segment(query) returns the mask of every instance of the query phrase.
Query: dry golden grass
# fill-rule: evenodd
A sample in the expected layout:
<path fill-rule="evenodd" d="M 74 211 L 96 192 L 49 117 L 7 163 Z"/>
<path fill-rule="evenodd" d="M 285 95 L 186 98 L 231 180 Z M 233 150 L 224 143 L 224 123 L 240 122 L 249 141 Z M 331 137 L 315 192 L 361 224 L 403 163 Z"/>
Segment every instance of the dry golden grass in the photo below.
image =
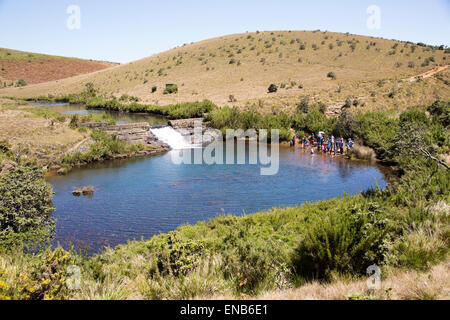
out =
<path fill-rule="evenodd" d="M 442 70 L 439 79 L 434 75 L 421 81 L 408 81 L 411 77 L 427 72 L 441 65 L 447 65 L 450 55 L 435 48 L 417 46 L 409 43 L 340 33 L 299 31 L 276 31 L 230 35 L 179 47 L 135 62 L 86 75 L 22 88 L 0 90 L 0 95 L 8 96 L 29 97 L 49 94 L 62 95 L 82 91 L 86 82 L 93 82 L 103 93 L 119 96 L 125 93 L 141 98 L 145 103 L 162 104 L 209 99 L 220 105 L 233 104 L 243 107 L 251 107 L 262 113 L 277 110 L 292 110 L 301 95 L 308 95 L 338 109 L 348 97 L 358 98 L 364 105 L 364 110 L 384 108 L 405 108 L 412 105 L 426 104 L 435 98 L 450 99 L 450 88 L 444 81 L 449 79 L 449 71 Z M 179 94 L 163 95 L 163 87 L 168 83 L 176 83 L 179 87 Z M 287 85 L 275 94 L 267 94 L 267 88 L 271 83 Z M 338 76 L 336 80 L 328 79 L 327 74 L 332 71 Z M 423 61 L 431 57 L 435 60 L 426 66 L 422 66 Z M 233 103 L 228 102 L 230 94 L 238 100 Z M 152 86 L 158 86 L 157 92 L 152 93 Z M 387 97 L 391 90 L 395 93 L 393 97 Z M 299 48 L 305 44 L 305 51 Z M 411 61 L 415 66 L 409 67 Z"/>
<path fill-rule="evenodd" d="M 49 165 L 61 157 L 74 146 L 85 139 L 87 134 L 69 128 L 67 123 L 61 123 L 47 119 L 34 117 L 31 113 L 22 110 L 18 107 L 10 106 L 6 108 L 0 100 L 0 141 L 7 141 L 11 146 L 13 153 L 21 156 L 23 161 L 36 161 L 40 166 Z"/>
<path fill-rule="evenodd" d="M 428 272 L 421 273 L 414 271 L 402 271 L 396 270 L 390 271 L 386 278 L 381 281 L 381 288 L 377 290 L 370 290 L 368 289 L 366 280 L 342 279 L 337 279 L 330 283 L 325 283 L 313 282 L 294 289 L 273 291 L 265 293 L 255 298 L 257 300 L 346 300 L 350 298 L 363 299 L 388 300 L 446 300 L 450 299 L 450 261 L 432 267 Z M 216 296 L 212 299 L 225 300 L 236 299 L 232 296 Z M 247 296 L 242 299 L 249 299 Z"/>

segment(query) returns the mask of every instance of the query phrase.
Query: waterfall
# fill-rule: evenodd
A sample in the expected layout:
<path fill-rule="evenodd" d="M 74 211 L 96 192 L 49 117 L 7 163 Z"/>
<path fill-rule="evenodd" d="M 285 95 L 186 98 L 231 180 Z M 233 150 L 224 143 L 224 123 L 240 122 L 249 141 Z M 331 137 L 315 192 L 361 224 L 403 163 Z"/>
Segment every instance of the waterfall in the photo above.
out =
<path fill-rule="evenodd" d="M 172 149 L 176 150 L 187 149 L 195 148 L 196 146 L 189 141 L 187 137 L 184 136 L 173 128 L 169 126 L 157 128 L 151 128 L 150 131 L 161 141 L 169 145 Z"/>

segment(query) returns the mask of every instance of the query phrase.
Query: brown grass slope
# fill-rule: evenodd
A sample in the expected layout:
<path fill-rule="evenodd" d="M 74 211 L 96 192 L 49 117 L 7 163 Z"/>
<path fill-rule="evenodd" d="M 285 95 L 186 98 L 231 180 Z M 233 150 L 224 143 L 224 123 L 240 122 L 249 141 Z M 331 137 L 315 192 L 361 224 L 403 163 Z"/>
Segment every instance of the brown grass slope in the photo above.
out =
<path fill-rule="evenodd" d="M 107 62 L 103 62 L 47 55 L 20 51 L 9 49 L 0 48 L 0 87 L 11 86 L 20 79 L 24 80 L 29 84 L 34 84 L 62 79 L 105 69 L 115 64 Z"/>
<path fill-rule="evenodd" d="M 303 95 L 307 95 L 332 107 L 341 106 L 348 98 L 359 99 L 367 109 L 384 107 L 389 108 L 402 108 L 407 106 L 426 103 L 437 98 L 450 99 L 449 75 L 448 68 L 422 80 L 409 81 L 412 77 L 448 64 L 450 56 L 445 50 L 403 42 L 346 34 L 316 31 L 271 31 L 231 35 L 182 46 L 135 62 L 86 75 L 20 88 L 0 90 L 0 96 L 30 97 L 49 94 L 60 95 L 82 91 L 86 82 L 93 82 L 102 93 L 119 96 L 125 93 L 136 96 L 146 103 L 161 104 L 209 99 L 220 105 L 229 104 L 230 94 L 238 101 L 231 103 L 243 107 L 259 108 L 261 112 L 273 112 L 277 110 L 292 109 Z M 170 95 L 163 95 L 163 88 L 168 82 L 179 85 L 179 93 Z M 268 94 L 267 89 L 271 83 L 286 85 L 275 94 Z M 336 81 L 326 76 L 332 71 L 336 76 Z M 152 94 L 152 86 L 157 86 L 158 90 Z"/>

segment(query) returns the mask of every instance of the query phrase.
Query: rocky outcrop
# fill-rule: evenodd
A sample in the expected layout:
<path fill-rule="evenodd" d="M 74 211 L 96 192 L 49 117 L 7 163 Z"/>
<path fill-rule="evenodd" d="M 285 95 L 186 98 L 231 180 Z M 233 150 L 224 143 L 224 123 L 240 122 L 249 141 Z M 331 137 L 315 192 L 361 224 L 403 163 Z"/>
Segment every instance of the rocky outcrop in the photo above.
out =
<path fill-rule="evenodd" d="M 194 127 L 196 122 L 200 122 L 204 127 L 204 119 L 202 118 L 193 118 L 189 119 L 173 120 L 169 121 L 169 125 L 175 129 L 189 129 L 187 130 L 194 129 Z"/>
<path fill-rule="evenodd" d="M 90 129 L 99 129 L 101 130 L 106 128 L 107 126 L 108 128 L 108 123 L 106 122 L 93 122 L 91 123 L 80 123 L 76 126 L 81 127 L 86 127 Z"/>
<path fill-rule="evenodd" d="M 130 123 L 132 124 L 114 125 L 108 126 L 103 129 L 106 133 L 117 136 L 118 139 L 121 140 L 126 141 L 131 144 L 147 144 L 151 142 L 156 140 L 154 136 L 150 131 L 150 125 L 147 123 Z"/>
<path fill-rule="evenodd" d="M 92 129 L 96 129 L 104 131 L 110 135 L 114 135 L 120 140 L 125 141 L 131 144 L 141 144 L 145 145 L 147 144 L 156 143 L 157 141 L 156 137 L 151 133 L 150 129 L 150 125 L 147 123 L 135 123 L 116 125 L 109 125 L 106 123 L 102 122 L 100 123 L 82 123 L 77 126 L 82 127 L 86 127 Z"/>

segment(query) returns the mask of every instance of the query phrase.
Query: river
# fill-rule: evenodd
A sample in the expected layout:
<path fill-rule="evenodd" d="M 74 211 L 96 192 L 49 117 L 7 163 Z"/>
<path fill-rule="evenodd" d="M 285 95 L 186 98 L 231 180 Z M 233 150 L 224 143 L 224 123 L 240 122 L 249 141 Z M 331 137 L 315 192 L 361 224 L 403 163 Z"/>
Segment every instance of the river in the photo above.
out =
<path fill-rule="evenodd" d="M 172 160 L 172 153 L 152 157 L 112 161 L 90 165 L 76 169 L 65 176 L 52 176 L 47 179 L 53 186 L 55 194 L 53 200 L 56 210 L 54 214 L 57 224 L 55 242 L 67 247 L 72 243 L 77 250 L 87 248 L 89 254 L 97 252 L 105 246 L 115 246 L 134 239 L 148 239 L 155 235 L 173 230 L 186 223 L 193 224 L 199 221 L 204 221 L 223 213 L 236 215 L 249 214 L 275 207 L 292 206 L 300 205 L 306 202 L 329 199 L 346 194 L 357 194 L 363 190 L 376 187 L 376 181 L 382 189 L 387 184 L 380 168 L 365 162 L 350 161 L 340 157 L 313 155 L 300 149 L 281 146 L 279 156 L 280 165 L 278 174 L 270 176 L 260 175 L 260 165 L 208 165 L 204 163 L 199 165 L 175 164 Z M 165 123 L 164 119 L 149 116 L 116 114 L 116 120 L 124 123 L 128 122 L 145 121 L 155 124 Z M 93 185 L 96 193 L 91 197 L 73 197 L 72 188 Z M 76 106 L 59 105 L 52 108 L 65 114 L 91 112 Z"/>

